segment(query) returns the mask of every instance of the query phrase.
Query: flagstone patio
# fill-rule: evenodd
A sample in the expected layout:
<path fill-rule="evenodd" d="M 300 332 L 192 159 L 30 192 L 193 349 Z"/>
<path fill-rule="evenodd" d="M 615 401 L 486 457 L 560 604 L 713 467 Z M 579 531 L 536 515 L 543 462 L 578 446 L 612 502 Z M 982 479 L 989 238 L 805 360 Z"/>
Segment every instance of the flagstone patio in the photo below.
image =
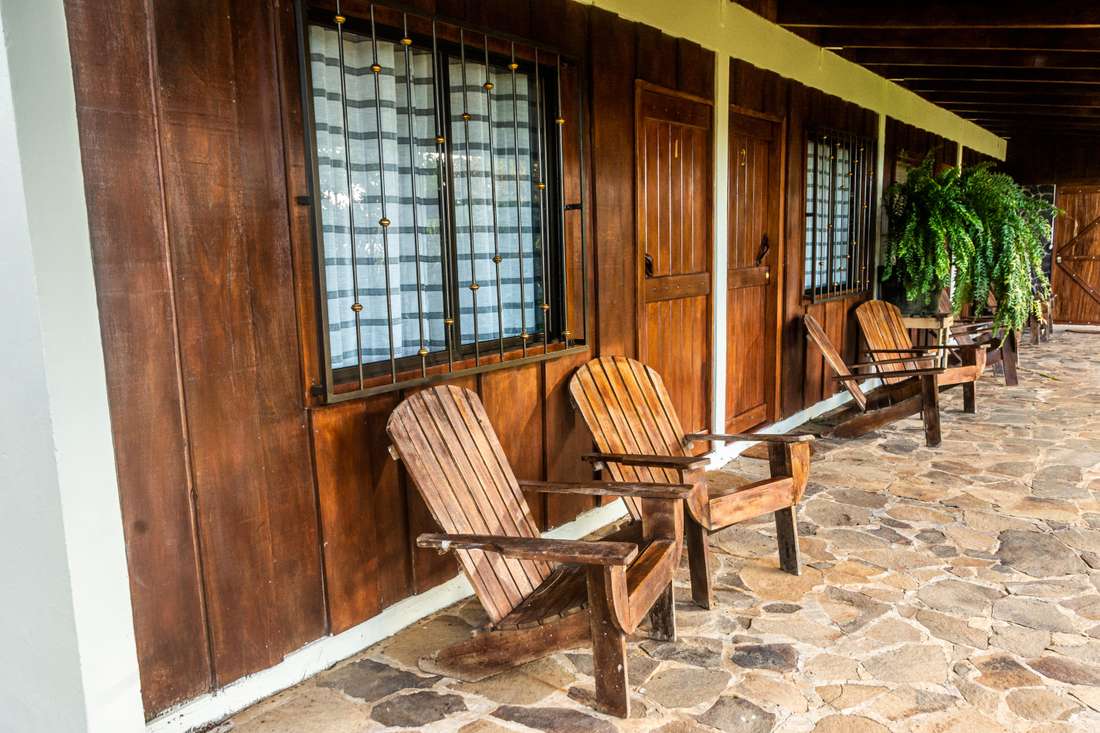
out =
<path fill-rule="evenodd" d="M 719 561 L 717 607 L 709 613 L 691 606 L 684 575 L 679 585 L 677 644 L 638 639 L 631 646 L 630 677 L 636 691 L 632 719 L 618 720 L 599 715 L 582 703 L 592 686 L 590 654 L 583 650 L 551 657 L 476 684 L 420 674 L 417 658 L 468 634 L 483 617 L 475 599 L 444 610 L 330 670 L 242 712 L 216 730 L 240 733 L 352 733 L 399 729 L 493 733 L 500 731 L 656 731 L 674 733 L 701 731 L 846 733 L 1031 731 L 1041 733 L 1100 730 L 1100 364 L 1100 334 L 1059 332 L 1054 342 L 1023 348 L 1020 387 L 1008 388 L 990 373 L 978 385 L 978 415 L 963 415 L 958 389 L 944 399 L 943 445 L 927 450 L 918 417 L 853 442 L 819 441 L 800 521 L 804 572 L 798 579 L 778 571 L 771 521 L 745 523 L 711 537 Z M 743 458 L 725 469 L 732 474 L 759 471 L 758 463 Z"/>

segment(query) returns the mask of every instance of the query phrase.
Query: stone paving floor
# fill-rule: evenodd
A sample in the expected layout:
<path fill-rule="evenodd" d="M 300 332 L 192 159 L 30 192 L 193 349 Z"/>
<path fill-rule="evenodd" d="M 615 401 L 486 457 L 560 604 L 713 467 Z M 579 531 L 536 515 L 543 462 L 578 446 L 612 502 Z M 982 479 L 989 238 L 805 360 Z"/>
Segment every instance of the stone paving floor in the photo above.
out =
<path fill-rule="evenodd" d="M 556 655 L 475 685 L 421 674 L 417 658 L 467 634 L 483 616 L 475 601 L 460 603 L 300 685 L 237 715 L 217 730 L 238 733 L 353 733 L 400 728 L 464 733 L 622 731 L 678 733 L 701 731 L 848 733 L 1032 731 L 1038 733 L 1100 730 L 1100 357 L 1100 334 L 1059 333 L 1055 342 L 1024 348 L 1020 387 L 1008 388 L 990 373 L 980 383 L 977 416 L 964 415 L 958 389 L 945 399 L 943 446 L 926 449 L 918 418 L 855 441 L 820 440 L 800 518 L 804 573 L 797 578 L 778 572 L 771 519 L 737 526 L 712 537 L 718 562 L 718 607 L 709 613 L 678 602 L 679 643 L 631 642 L 630 677 L 636 689 L 631 720 L 605 718 L 573 699 L 592 687 L 590 655 L 585 650 Z M 756 462 L 742 459 L 723 471 L 752 471 Z M 687 600 L 685 577 L 680 578 L 680 597 Z"/>

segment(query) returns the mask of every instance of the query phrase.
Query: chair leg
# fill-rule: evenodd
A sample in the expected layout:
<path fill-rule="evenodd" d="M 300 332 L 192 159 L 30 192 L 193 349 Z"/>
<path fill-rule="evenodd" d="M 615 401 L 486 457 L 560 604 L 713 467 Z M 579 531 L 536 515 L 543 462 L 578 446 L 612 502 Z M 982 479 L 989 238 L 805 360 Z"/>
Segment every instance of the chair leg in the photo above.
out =
<path fill-rule="evenodd" d="M 1017 366 L 1018 360 L 1017 340 L 1014 332 L 1009 332 L 1005 338 L 1001 348 L 1003 356 L 1002 360 L 1005 382 L 1007 386 L 1018 386 Z"/>
<path fill-rule="evenodd" d="M 786 572 L 795 575 L 800 575 L 801 571 L 797 525 L 796 507 L 792 506 L 776 510 L 774 514 L 777 534 L 780 568 Z"/>
<path fill-rule="evenodd" d="M 627 672 L 626 635 L 615 622 L 613 613 L 608 604 L 601 568 L 591 567 L 587 579 L 593 658 L 593 674 L 595 682 L 596 709 L 607 714 L 623 718 L 629 717 L 630 707 Z"/>
<path fill-rule="evenodd" d="M 938 388 L 935 375 L 925 375 L 920 377 L 921 381 L 922 401 L 922 414 L 926 437 L 926 445 L 933 448 L 941 444 L 940 414 L 938 396 Z"/>
<path fill-rule="evenodd" d="M 976 413 L 976 384 L 973 382 L 962 384 L 963 390 L 964 413 L 972 414 Z"/>
<path fill-rule="evenodd" d="M 662 641 L 676 641 L 676 635 L 674 593 L 673 584 L 669 584 L 654 603 L 649 613 L 649 617 L 651 629 L 651 638 Z"/>
<path fill-rule="evenodd" d="M 712 586 L 707 531 L 689 512 L 685 512 L 685 539 L 687 547 L 693 602 L 702 608 L 709 610 L 712 606 Z"/>

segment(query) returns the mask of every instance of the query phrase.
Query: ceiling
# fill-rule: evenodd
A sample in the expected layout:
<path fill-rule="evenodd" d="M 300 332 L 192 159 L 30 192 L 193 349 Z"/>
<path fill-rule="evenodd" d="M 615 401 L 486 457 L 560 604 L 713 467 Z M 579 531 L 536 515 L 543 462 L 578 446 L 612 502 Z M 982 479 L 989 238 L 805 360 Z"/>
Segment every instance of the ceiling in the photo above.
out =
<path fill-rule="evenodd" d="M 943 1 L 907 2 L 844 0 L 742 0 L 741 4 L 803 37 L 885 77 L 1005 138 L 1081 133 L 1100 136 L 1100 0 L 1000 0 L 996 2 Z"/>

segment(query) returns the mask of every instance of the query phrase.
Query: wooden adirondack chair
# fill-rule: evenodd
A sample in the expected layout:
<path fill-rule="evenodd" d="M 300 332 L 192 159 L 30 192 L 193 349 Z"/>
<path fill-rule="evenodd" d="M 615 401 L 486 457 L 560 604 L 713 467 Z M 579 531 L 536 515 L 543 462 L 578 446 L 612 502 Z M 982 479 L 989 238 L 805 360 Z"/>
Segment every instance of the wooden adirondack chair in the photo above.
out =
<path fill-rule="evenodd" d="M 970 413 L 976 412 L 976 381 L 982 376 L 986 363 L 986 350 L 984 344 L 944 344 L 936 346 L 917 347 L 913 344 L 899 308 L 894 304 L 879 300 L 869 300 L 856 307 L 856 314 L 864 337 L 869 347 L 866 351 L 871 357 L 873 367 L 886 384 L 896 384 L 908 378 L 894 375 L 895 372 L 918 369 L 928 361 L 916 361 L 911 357 L 936 355 L 934 360 L 946 363 L 945 352 L 953 352 L 961 363 L 955 366 L 946 366 L 936 377 L 936 384 L 942 388 L 961 384 L 964 392 L 964 411 Z"/>
<path fill-rule="evenodd" d="M 699 490 L 684 484 L 591 482 L 576 484 L 517 481 L 477 394 L 454 386 L 438 386 L 411 395 L 395 408 L 386 425 L 394 455 L 403 463 L 443 534 L 423 534 L 417 545 L 453 551 L 489 617 L 488 628 L 421 661 L 421 668 L 472 682 L 545 655 L 592 642 L 597 710 L 624 717 L 629 714 L 625 639 L 648 614 L 652 635 L 669 641 L 676 638 L 672 580 L 682 552 L 683 503 Z M 639 543 L 545 539 L 540 536 L 522 491 L 629 496 L 641 508 L 642 526 Z"/>
<path fill-rule="evenodd" d="M 985 347 L 985 366 L 1001 369 L 1006 386 L 1015 386 L 1019 383 L 1017 370 L 1018 362 L 1018 337 L 1015 331 L 1003 332 L 994 332 L 991 321 L 973 321 L 958 323 L 952 326 L 951 333 L 958 344 L 964 346 Z"/>
<path fill-rule="evenodd" d="M 570 380 L 570 394 L 593 435 L 599 452 L 584 455 L 584 459 L 605 467 L 617 481 L 640 481 L 690 484 L 702 489 L 687 501 L 685 535 L 688 548 L 693 601 L 707 609 L 712 604 L 712 587 L 707 540 L 708 533 L 769 512 L 775 513 L 781 567 L 796 576 L 800 571 L 795 509 L 803 494 L 808 478 L 811 436 L 781 436 L 750 434 L 685 434 L 659 374 L 636 360 L 616 356 L 597 358 L 580 367 Z M 708 486 L 704 470 L 710 457 L 692 455 L 688 450 L 698 442 L 741 440 L 768 442 L 771 478 L 746 485 L 721 489 Z M 626 504 L 634 518 L 644 518 L 637 501 L 627 497 Z"/>
<path fill-rule="evenodd" d="M 913 414 L 922 413 L 927 445 L 933 447 L 940 444 L 941 438 L 937 377 L 945 371 L 934 356 L 916 356 L 891 360 L 895 365 L 916 364 L 915 368 L 900 368 L 891 372 L 891 380 L 870 392 L 864 392 L 858 382 L 880 377 L 878 373 L 853 373 L 850 368 L 878 368 L 884 366 L 884 361 L 847 364 L 820 325 L 811 315 L 802 316 L 808 337 L 820 351 L 833 373 L 833 378 L 841 382 L 853 399 L 853 404 L 830 416 L 836 423 L 829 432 L 839 437 L 856 437 Z"/>

